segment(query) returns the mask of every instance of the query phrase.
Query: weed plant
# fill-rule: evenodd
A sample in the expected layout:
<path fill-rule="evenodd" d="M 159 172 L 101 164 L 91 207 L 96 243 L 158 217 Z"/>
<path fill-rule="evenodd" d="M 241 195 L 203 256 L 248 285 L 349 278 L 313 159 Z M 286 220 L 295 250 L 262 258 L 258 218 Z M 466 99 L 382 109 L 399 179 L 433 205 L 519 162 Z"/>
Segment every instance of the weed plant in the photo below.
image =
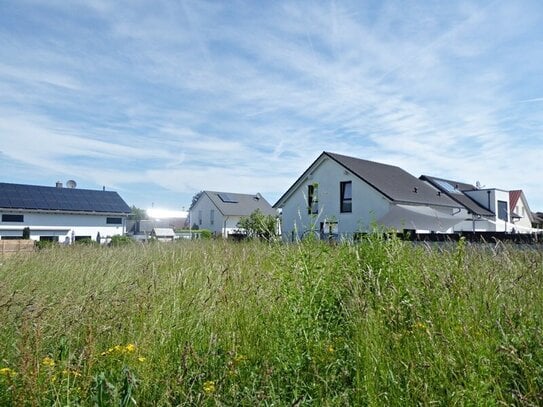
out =
<path fill-rule="evenodd" d="M 294 245 L 247 242 L 200 241 L 113 247 L 80 246 L 54 247 L 30 254 L 0 259 L 0 405 L 95 405 L 99 406 L 158 405 L 374 405 L 543 405 L 543 255 L 541 250 L 519 249 L 503 245 L 471 246 L 463 243 L 431 247 L 371 235 L 359 243 L 330 245 L 313 240 Z"/>

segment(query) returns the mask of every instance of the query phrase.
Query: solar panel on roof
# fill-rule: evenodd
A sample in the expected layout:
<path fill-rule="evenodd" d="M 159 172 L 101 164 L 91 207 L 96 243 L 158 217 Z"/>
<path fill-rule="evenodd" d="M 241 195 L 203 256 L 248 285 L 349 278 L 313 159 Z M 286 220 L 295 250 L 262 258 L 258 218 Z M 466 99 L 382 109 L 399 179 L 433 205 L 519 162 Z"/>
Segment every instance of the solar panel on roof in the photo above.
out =
<path fill-rule="evenodd" d="M 436 183 L 446 191 L 450 193 L 459 193 L 461 192 L 448 182 L 443 180 L 435 180 Z"/>
<path fill-rule="evenodd" d="M 222 201 L 226 203 L 237 203 L 238 201 L 230 196 L 229 194 L 225 193 L 219 193 L 217 194 Z"/>
<path fill-rule="evenodd" d="M 111 191 L 105 192 L 96 190 L 63 189 L 59 188 L 17 184 L 0 183 L 0 207 L 6 208 L 29 209 L 52 210 L 62 210 L 92 212 L 108 212 L 129 213 L 130 209 L 118 194 Z"/>

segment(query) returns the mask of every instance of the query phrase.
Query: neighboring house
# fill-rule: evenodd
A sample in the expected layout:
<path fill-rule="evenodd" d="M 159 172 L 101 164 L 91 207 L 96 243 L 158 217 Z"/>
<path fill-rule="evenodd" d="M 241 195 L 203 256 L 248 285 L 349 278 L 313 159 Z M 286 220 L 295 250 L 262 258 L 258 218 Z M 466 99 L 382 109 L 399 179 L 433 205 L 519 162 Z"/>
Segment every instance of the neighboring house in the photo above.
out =
<path fill-rule="evenodd" d="M 116 192 L 70 188 L 63 188 L 61 182 L 55 187 L 0 183 L 0 239 L 21 239 L 24 228 L 30 227 L 30 238 L 34 240 L 68 243 L 87 238 L 94 240 L 99 238 L 103 244 L 112 236 L 124 234 L 126 218 L 131 212 L 130 208 Z"/>
<path fill-rule="evenodd" d="M 255 194 L 244 194 L 209 191 L 203 191 L 189 211 L 189 216 L 191 228 L 195 225 L 200 229 L 206 229 L 212 231 L 214 235 L 226 237 L 239 231 L 238 223 L 242 217 L 246 217 L 258 209 L 265 215 L 277 216 L 277 212 L 273 208 L 259 193 Z"/>
<path fill-rule="evenodd" d="M 175 233 L 173 229 L 171 228 L 154 228 L 151 233 L 151 236 L 158 240 L 159 241 L 173 241 L 175 238 Z"/>
<path fill-rule="evenodd" d="M 470 184 L 424 175 L 419 178 L 427 182 L 457 202 L 462 204 L 467 209 L 468 215 L 465 220 L 454 226 L 453 231 L 492 232 L 511 232 L 528 233 L 533 231 L 531 227 L 531 215 L 526 198 L 521 190 L 513 191 L 506 191 L 495 188 L 479 188 Z"/>
<path fill-rule="evenodd" d="M 532 228 L 537 229 L 543 229 L 543 212 L 533 212 L 531 213 L 532 217 Z"/>
<path fill-rule="evenodd" d="M 398 167 L 327 152 L 323 152 L 295 182 L 276 203 L 273 207 L 282 209 L 282 228 L 284 240 L 296 240 L 309 233 L 318 234 L 322 237 L 328 235 L 351 236 L 356 233 L 370 230 L 373 223 L 401 231 L 408 230 L 445 233 L 452 231 L 452 227 L 468 215 L 465 207 L 421 180 Z"/>
<path fill-rule="evenodd" d="M 509 205 L 511 216 L 511 221 L 514 225 L 515 230 L 519 232 L 530 232 L 533 227 L 534 218 L 528 204 L 526 197 L 522 190 L 516 190 L 512 191 L 509 191 Z"/>

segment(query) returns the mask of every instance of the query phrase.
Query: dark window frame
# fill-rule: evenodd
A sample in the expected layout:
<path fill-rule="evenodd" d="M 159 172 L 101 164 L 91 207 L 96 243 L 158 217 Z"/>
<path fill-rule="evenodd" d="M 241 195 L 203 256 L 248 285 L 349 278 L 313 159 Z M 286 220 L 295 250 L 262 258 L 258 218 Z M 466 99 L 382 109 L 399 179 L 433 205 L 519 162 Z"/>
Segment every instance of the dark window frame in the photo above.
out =
<path fill-rule="evenodd" d="M 341 181 L 340 184 L 340 213 L 352 213 L 352 181 Z M 346 196 L 346 195 L 347 190 L 349 193 L 350 191 L 350 196 Z M 348 184 L 349 186 L 349 191 L 348 191 L 347 186 Z"/>
<path fill-rule="evenodd" d="M 22 214 L 2 214 L 1 221 L 4 222 L 20 223 L 24 223 L 24 215 Z"/>
<path fill-rule="evenodd" d="M 122 217 L 107 217 L 106 220 L 106 224 L 122 225 Z"/>
<path fill-rule="evenodd" d="M 318 214 L 318 186 L 315 184 L 309 184 L 308 187 L 307 194 L 308 192 L 307 198 L 308 202 L 307 203 L 307 213 L 310 214 Z"/>
<path fill-rule="evenodd" d="M 508 205 L 506 201 L 497 200 L 497 213 L 498 219 L 508 222 L 509 217 L 508 210 Z"/>

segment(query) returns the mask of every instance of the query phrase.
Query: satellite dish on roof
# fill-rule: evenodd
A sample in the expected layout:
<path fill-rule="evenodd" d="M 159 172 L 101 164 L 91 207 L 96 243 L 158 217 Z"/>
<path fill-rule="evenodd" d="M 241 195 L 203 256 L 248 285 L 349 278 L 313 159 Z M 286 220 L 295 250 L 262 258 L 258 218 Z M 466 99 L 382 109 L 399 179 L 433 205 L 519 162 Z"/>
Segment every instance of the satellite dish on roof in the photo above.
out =
<path fill-rule="evenodd" d="M 76 181 L 72 180 L 68 180 L 66 183 L 66 187 L 69 188 L 73 189 L 76 188 L 77 184 Z"/>

